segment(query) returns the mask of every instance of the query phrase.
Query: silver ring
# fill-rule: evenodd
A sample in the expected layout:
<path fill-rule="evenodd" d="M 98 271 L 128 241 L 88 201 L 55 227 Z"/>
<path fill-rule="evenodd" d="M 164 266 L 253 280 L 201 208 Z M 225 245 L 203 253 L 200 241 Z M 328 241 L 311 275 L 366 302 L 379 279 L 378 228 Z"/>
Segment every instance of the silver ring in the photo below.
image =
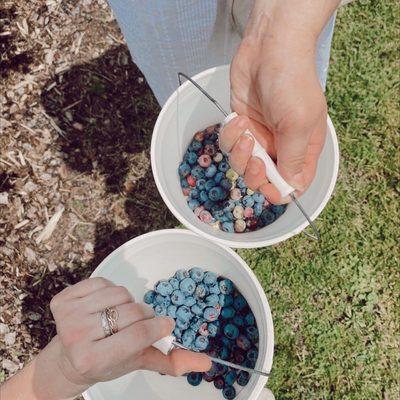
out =
<path fill-rule="evenodd" d="M 103 329 L 106 338 L 107 337 L 112 335 L 112 330 L 108 319 L 106 310 L 103 310 L 100 314 L 101 325 Z"/>

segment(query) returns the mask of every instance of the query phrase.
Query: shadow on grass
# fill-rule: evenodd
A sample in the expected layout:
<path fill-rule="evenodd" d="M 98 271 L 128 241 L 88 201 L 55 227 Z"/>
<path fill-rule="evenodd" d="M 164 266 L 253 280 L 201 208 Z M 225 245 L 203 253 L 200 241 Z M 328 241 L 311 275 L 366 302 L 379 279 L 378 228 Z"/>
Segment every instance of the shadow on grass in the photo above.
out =
<path fill-rule="evenodd" d="M 137 67 L 132 63 L 128 50 L 124 45 L 114 48 L 88 63 L 74 66 L 70 70 L 60 73 L 44 87 L 48 88 L 55 80 L 56 86 L 49 90 L 44 89 L 41 98 L 46 113 L 53 118 L 64 133 L 59 139 L 60 150 L 68 157 L 64 160 L 70 168 L 79 172 L 101 174 L 105 180 L 107 192 L 111 195 L 124 193 L 125 211 L 131 224 L 123 229 L 117 229 L 112 220 L 107 219 L 107 215 L 96 223 L 95 234 L 94 256 L 88 263 L 74 266 L 73 271 L 66 269 L 59 269 L 42 277 L 38 276 L 32 277 L 25 287 L 28 296 L 24 299 L 23 314 L 29 327 L 33 339 L 41 349 L 55 333 L 55 327 L 49 309 L 49 303 L 52 297 L 66 286 L 77 282 L 89 276 L 98 264 L 111 252 L 129 239 L 152 230 L 176 226 L 176 221 L 167 209 L 157 191 L 150 168 L 136 161 L 135 170 L 141 176 L 128 191 L 126 185 L 132 167 L 132 156 L 142 152 L 149 154 L 152 129 L 159 111 L 159 106 Z M 35 313 L 42 315 L 41 319 L 34 321 Z"/>

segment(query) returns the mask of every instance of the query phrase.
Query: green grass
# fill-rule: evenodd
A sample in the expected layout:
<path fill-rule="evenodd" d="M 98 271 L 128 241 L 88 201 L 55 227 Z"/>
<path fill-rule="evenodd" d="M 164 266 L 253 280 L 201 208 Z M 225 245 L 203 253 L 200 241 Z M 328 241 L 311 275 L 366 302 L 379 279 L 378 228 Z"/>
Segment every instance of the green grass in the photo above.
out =
<path fill-rule="evenodd" d="M 318 220 L 318 224 L 323 232 L 323 242 L 320 248 L 301 235 L 275 247 L 239 252 L 251 266 L 264 287 L 272 310 L 275 328 L 275 354 L 273 372 L 269 384 L 278 399 L 398 399 L 400 383 L 399 374 L 399 333 L 400 263 L 396 240 L 400 237 L 398 204 L 399 184 L 399 138 L 397 130 L 399 123 L 399 28 L 396 23 L 400 15 L 399 2 L 391 1 L 357 1 L 339 11 L 333 44 L 327 94 L 330 114 L 336 128 L 340 143 L 341 163 L 339 176 L 334 196 Z"/>

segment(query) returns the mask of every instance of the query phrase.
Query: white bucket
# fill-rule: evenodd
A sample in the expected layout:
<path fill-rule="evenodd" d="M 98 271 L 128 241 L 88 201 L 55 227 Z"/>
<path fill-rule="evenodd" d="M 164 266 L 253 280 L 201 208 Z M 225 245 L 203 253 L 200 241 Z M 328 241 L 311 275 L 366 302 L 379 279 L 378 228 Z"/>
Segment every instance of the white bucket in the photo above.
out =
<path fill-rule="evenodd" d="M 91 276 L 102 276 L 119 285 L 123 285 L 140 301 L 147 290 L 152 288 L 159 279 L 166 278 L 173 275 L 177 269 L 198 266 L 229 278 L 233 281 L 247 300 L 255 316 L 260 333 L 259 346 L 259 357 L 255 368 L 270 371 L 272 366 L 274 339 L 272 317 L 265 294 L 256 277 L 244 261 L 232 250 L 215 244 L 186 230 L 177 229 L 156 231 L 132 239 L 114 251 L 97 268 Z M 213 384 L 203 381 L 198 387 L 193 387 L 188 384 L 185 377 L 170 377 L 147 371 L 136 371 L 109 382 L 98 383 L 84 393 L 85 400 L 108 400 L 112 399 L 125 400 L 166 400 L 187 398 L 191 400 L 223 400 L 221 391 L 216 389 Z M 268 378 L 254 374 L 247 385 L 239 393 L 235 400 L 253 400 L 270 399 L 269 391 L 263 390 Z"/>
<path fill-rule="evenodd" d="M 208 126 L 222 121 L 224 117 L 211 101 L 205 96 L 187 80 L 178 90 L 174 92 L 165 104 L 160 113 L 154 128 L 151 149 L 151 158 L 153 173 L 158 189 L 165 203 L 178 220 L 192 231 L 212 241 L 234 248 L 253 248 L 273 245 L 289 238 L 305 229 L 309 224 L 294 204 L 290 204 L 284 214 L 272 224 L 259 230 L 245 233 L 228 233 L 214 228 L 199 220 L 188 206 L 180 186 L 180 179 L 178 175 L 178 168 L 183 156 L 196 131 L 202 130 Z M 313 221 L 320 214 L 331 196 L 337 179 L 339 160 L 339 150 L 335 130 L 331 121 L 328 117 L 326 142 L 318 163 L 317 173 L 310 187 L 300 198 L 301 203 Z M 230 110 L 230 98 L 229 65 L 208 69 L 192 78 L 196 81 L 228 111 Z M 177 110 L 179 106 L 179 114 L 177 119 Z"/>

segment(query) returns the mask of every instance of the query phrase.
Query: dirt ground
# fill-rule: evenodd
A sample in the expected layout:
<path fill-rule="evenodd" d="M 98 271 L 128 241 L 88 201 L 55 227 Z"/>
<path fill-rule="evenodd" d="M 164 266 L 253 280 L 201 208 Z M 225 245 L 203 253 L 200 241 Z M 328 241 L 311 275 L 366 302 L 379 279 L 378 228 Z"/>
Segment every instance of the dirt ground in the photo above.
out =
<path fill-rule="evenodd" d="M 5 1 L 0 6 L 1 85 L 0 178 L 0 270 L 1 304 L 0 333 L 4 334 L 0 352 L 2 363 L 1 381 L 11 375 L 41 349 L 56 332 L 48 305 L 52 296 L 64 287 L 88 276 L 105 256 L 129 238 L 151 230 L 174 226 L 176 222 L 160 199 L 151 174 L 149 151 L 152 128 L 160 108 L 133 62 L 105 0 L 83 1 L 36 0 L 32 1 Z M 55 214 L 60 217 L 53 231 L 44 230 Z"/>

